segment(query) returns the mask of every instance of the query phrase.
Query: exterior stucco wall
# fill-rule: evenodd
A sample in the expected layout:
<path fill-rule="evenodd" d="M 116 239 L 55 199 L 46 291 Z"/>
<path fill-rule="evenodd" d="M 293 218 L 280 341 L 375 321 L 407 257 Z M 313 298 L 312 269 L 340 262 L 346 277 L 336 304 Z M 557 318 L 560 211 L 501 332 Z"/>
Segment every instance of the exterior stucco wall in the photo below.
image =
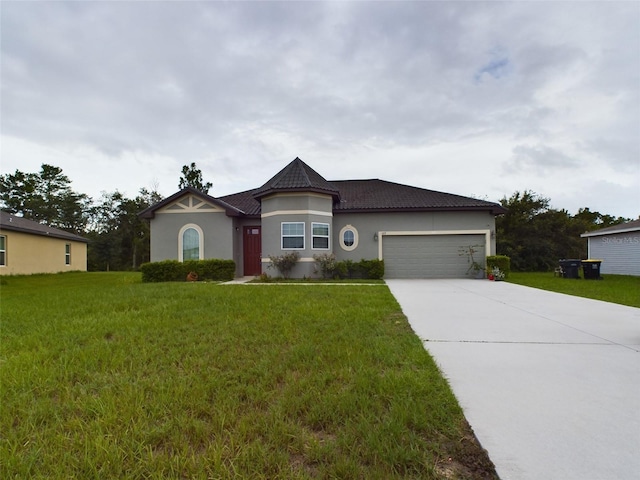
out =
<path fill-rule="evenodd" d="M 640 276 L 640 231 L 633 231 L 614 234 L 596 236 L 588 237 L 588 244 L 589 258 L 603 260 L 600 269 L 601 274 L 612 274 Z"/>
<path fill-rule="evenodd" d="M 414 232 L 484 230 L 495 232 L 495 218 L 490 212 L 427 212 L 383 213 L 351 213 L 343 214 L 336 212 L 333 223 L 334 227 L 332 242 L 334 246 L 333 250 L 339 260 L 348 260 L 373 259 L 378 258 L 378 241 L 373 238 L 379 232 L 409 231 Z M 358 247 L 351 251 L 346 251 L 340 245 L 339 233 L 345 225 L 350 225 L 358 231 Z M 495 235 L 491 237 L 490 254 L 496 255 Z"/>
<path fill-rule="evenodd" d="M 273 276 L 278 276 L 279 272 L 269 267 L 271 263 L 268 256 L 279 256 L 296 250 L 300 255 L 300 259 L 291 274 L 292 277 L 313 276 L 314 265 L 313 254 L 331 253 L 334 247 L 333 242 L 333 229 L 332 200 L 330 196 L 322 196 L 315 194 L 279 194 L 269 197 L 263 198 L 262 203 L 262 271 Z M 281 236 L 281 228 L 282 222 L 303 222 L 305 226 L 305 249 L 282 249 Z M 312 223 L 317 223 L 329 224 L 329 249 L 312 249 Z"/>
<path fill-rule="evenodd" d="M 280 193 L 262 198 L 262 215 L 268 214 L 277 211 L 313 211 L 332 212 L 332 199 L 330 196 L 311 193 Z"/>
<path fill-rule="evenodd" d="M 0 234 L 6 237 L 6 265 L 0 267 L 0 275 L 11 275 L 45 273 L 55 273 L 69 271 L 87 271 L 87 244 L 82 242 L 17 232 L 2 230 Z M 70 264 L 65 265 L 65 247 L 68 243 L 71 247 Z"/>
<path fill-rule="evenodd" d="M 152 262 L 167 260 L 178 260 L 179 256 L 178 246 L 180 229 L 188 224 L 194 224 L 200 227 L 204 235 L 203 248 L 203 259 L 234 259 L 234 237 L 235 231 L 232 218 L 221 212 L 210 213 L 209 212 L 162 213 L 158 212 L 150 223 L 151 235 L 150 256 Z"/>

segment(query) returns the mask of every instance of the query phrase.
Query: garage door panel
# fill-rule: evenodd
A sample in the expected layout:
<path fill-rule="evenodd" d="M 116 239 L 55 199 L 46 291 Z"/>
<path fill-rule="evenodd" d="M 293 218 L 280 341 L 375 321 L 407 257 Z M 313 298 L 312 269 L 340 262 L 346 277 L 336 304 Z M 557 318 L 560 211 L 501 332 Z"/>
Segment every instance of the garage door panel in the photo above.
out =
<path fill-rule="evenodd" d="M 400 236 L 384 236 L 383 241 L 383 258 L 385 262 L 385 278 L 456 278 L 465 277 L 469 267 L 468 256 L 459 254 L 461 250 L 465 250 L 471 245 L 477 246 L 479 251 L 477 260 L 481 259 L 484 252 L 485 236 L 481 235 L 404 235 Z"/>

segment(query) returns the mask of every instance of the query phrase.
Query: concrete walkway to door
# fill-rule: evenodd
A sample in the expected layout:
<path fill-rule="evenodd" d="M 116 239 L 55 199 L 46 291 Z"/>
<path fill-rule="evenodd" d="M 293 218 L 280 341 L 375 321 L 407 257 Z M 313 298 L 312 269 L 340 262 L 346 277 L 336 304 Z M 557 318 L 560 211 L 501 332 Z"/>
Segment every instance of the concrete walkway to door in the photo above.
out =
<path fill-rule="evenodd" d="M 450 384 L 479 440 L 496 466 L 502 480 L 577 479 L 584 480 L 629 479 L 640 478 L 640 309 L 544 291 L 502 282 L 460 279 L 456 280 L 388 280 L 387 284 L 400 304 L 412 327 L 439 365 Z"/>

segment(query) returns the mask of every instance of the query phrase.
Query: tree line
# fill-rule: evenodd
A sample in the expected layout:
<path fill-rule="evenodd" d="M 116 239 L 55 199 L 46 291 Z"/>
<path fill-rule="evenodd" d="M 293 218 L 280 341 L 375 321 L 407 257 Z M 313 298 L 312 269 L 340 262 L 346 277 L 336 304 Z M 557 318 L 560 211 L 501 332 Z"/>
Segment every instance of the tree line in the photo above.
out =
<path fill-rule="evenodd" d="M 92 271 L 125 270 L 137 270 L 141 264 L 150 260 L 150 234 L 149 221 L 138 218 L 138 213 L 163 199 L 156 189 L 141 188 L 135 197 L 129 198 L 119 191 L 103 192 L 100 198 L 94 199 L 85 194 L 76 192 L 72 189 L 70 180 L 59 167 L 43 164 L 39 172 L 27 173 L 17 170 L 12 174 L 0 175 L 0 208 L 4 211 L 84 237 L 89 240 L 87 256 L 88 269 Z M 182 188 L 189 186 L 206 193 L 213 184 L 203 182 L 202 174 L 195 163 L 183 166 L 178 186 Z"/>
<path fill-rule="evenodd" d="M 579 237 L 583 233 L 630 221 L 626 218 L 593 212 L 588 208 L 580 208 L 576 214 L 572 215 L 566 210 L 558 210 L 550 207 L 550 199 L 527 190 L 501 199 L 499 203 L 509 211 L 505 214 L 496 217 L 496 250 L 498 254 L 511 257 L 511 270 L 520 271 L 552 271 L 558 264 L 558 259 L 587 259 L 587 239 Z"/>
<path fill-rule="evenodd" d="M 114 270 L 135 270 L 150 259 L 150 236 L 149 221 L 138 218 L 138 213 L 161 200 L 161 195 L 154 189 L 141 188 L 135 197 L 129 199 L 119 191 L 105 192 L 98 199 L 73 191 L 70 180 L 59 167 L 43 164 L 39 172 L 27 173 L 17 170 L 12 174 L 0 175 L 0 208 L 5 211 L 88 238 L 88 269 L 93 271 Z M 587 258 L 587 241 L 580 237 L 581 233 L 622 223 L 630 219 L 590 211 L 586 206 L 573 215 L 566 211 L 551 208 L 549 199 L 527 190 L 501 199 L 499 203 L 509 211 L 496 218 L 496 245 L 498 254 L 510 256 L 512 269 L 518 271 L 551 271 L 561 258 Z M 202 173 L 194 163 L 182 167 L 178 188 L 192 187 L 206 194 L 212 186 L 211 182 L 203 182 Z"/>

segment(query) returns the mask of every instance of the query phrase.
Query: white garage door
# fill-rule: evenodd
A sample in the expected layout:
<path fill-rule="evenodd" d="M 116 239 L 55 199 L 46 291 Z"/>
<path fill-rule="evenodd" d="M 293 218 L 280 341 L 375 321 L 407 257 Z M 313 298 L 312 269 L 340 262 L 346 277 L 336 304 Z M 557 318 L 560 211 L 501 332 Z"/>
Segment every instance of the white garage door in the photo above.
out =
<path fill-rule="evenodd" d="M 485 254 L 485 235 L 467 235 L 453 234 L 451 235 L 411 235 L 383 236 L 383 257 L 385 264 L 385 278 L 460 278 L 468 276 L 467 272 L 470 265 L 468 256 L 460 254 L 461 250 L 466 251 L 469 246 L 474 246 L 478 252 L 473 258 L 481 264 Z"/>

